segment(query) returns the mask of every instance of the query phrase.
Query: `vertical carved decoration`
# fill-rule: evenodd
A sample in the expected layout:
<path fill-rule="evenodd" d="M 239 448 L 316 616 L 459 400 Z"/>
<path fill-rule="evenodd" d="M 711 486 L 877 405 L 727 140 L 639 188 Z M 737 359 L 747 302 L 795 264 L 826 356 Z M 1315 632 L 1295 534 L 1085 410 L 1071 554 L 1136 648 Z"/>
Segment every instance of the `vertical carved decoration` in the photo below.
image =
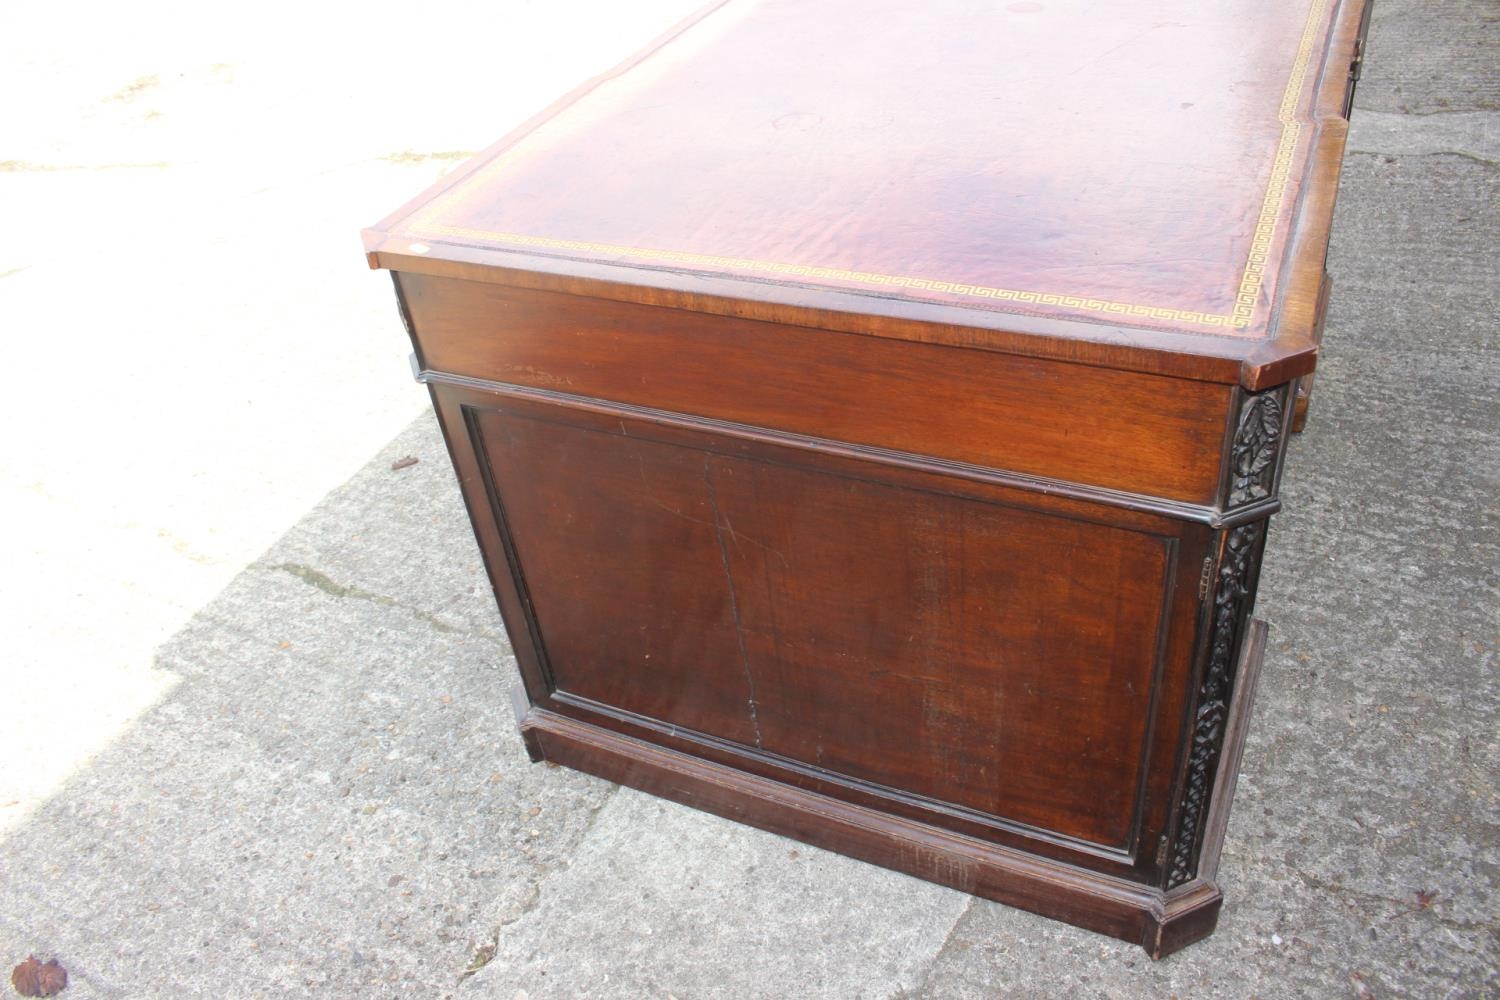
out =
<path fill-rule="evenodd" d="M 1203 827 L 1222 749 L 1238 654 L 1267 523 L 1264 518 L 1234 527 L 1226 534 L 1214 589 L 1209 652 L 1196 702 L 1184 795 L 1169 858 L 1167 888 L 1184 884 L 1196 876 Z M 1242 405 L 1231 454 L 1228 507 L 1241 506 L 1270 496 L 1274 483 L 1285 409 L 1285 389 L 1248 396 Z"/>
<path fill-rule="evenodd" d="M 1210 652 L 1198 696 L 1184 795 L 1179 822 L 1170 857 L 1168 888 L 1185 883 L 1196 874 L 1201 832 L 1222 747 L 1237 658 L 1254 572 L 1266 526 L 1265 519 L 1238 526 L 1228 533 L 1214 596 Z"/>
<path fill-rule="evenodd" d="M 1274 484 L 1284 413 L 1284 389 L 1248 396 L 1242 405 L 1231 457 L 1230 470 L 1231 479 L 1228 506 L 1235 507 L 1268 497 Z"/>

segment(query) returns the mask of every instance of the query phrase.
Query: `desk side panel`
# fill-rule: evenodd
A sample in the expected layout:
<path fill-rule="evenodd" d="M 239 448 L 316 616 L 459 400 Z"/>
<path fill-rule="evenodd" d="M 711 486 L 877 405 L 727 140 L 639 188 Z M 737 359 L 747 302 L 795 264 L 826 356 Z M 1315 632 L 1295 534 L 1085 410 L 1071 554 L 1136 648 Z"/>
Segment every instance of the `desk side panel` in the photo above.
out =
<path fill-rule="evenodd" d="M 1031 843 L 1146 882 L 1166 813 L 1166 797 L 1193 627 L 1193 594 L 1176 585 L 1196 559 L 1197 527 L 1166 519 L 1057 499 L 1039 509 L 1021 491 L 728 438 L 631 414 L 439 386 L 437 391 L 465 478 L 485 480 L 470 502 L 535 704 L 667 744 L 697 741 L 692 749 L 809 786 L 1003 842 Z"/>

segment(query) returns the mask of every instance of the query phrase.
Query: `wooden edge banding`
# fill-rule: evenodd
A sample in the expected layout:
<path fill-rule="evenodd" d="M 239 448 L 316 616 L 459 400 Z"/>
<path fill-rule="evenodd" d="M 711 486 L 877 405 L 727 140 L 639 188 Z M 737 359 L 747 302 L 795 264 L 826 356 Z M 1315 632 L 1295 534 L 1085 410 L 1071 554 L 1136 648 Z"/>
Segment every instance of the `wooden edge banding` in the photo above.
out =
<path fill-rule="evenodd" d="M 1278 325 L 1267 340 L 1244 359 L 1240 382 L 1253 392 L 1310 373 L 1315 366 L 1318 343 L 1319 298 L 1323 288 L 1324 269 L 1348 128 L 1343 108 L 1350 83 L 1350 67 L 1356 55 L 1369 4 L 1368 0 L 1345 0 L 1340 4 L 1312 110 L 1314 132 L 1301 203 L 1296 210 L 1293 243 L 1288 249 L 1289 279 L 1282 297 L 1283 307 Z"/>
<path fill-rule="evenodd" d="M 1213 929 L 1220 900 L 1215 886 L 1187 886 L 1169 901 L 1155 888 L 1085 871 L 796 788 L 635 740 L 533 707 L 522 720 L 522 734 L 537 745 L 545 759 L 743 823 L 1143 946 L 1154 958 L 1199 939 Z"/>
<path fill-rule="evenodd" d="M 1251 392 L 1259 392 L 1299 377 L 1312 371 L 1316 366 L 1317 345 L 1309 341 L 1292 341 L 1283 339 L 1263 345 L 1246 357 L 1241 366 L 1239 380 L 1242 387 Z"/>
<path fill-rule="evenodd" d="M 1292 433 L 1299 434 L 1305 429 L 1313 380 L 1313 374 L 1309 373 L 1298 380 L 1297 390 L 1294 396 L 1294 414 L 1291 429 Z"/>
<path fill-rule="evenodd" d="M 670 270 L 596 263 L 522 252 L 444 245 L 442 258 L 409 253 L 412 239 L 366 229 L 364 243 L 382 269 L 451 278 L 823 330 L 1041 358 L 1220 383 L 1237 383 L 1247 350 L 1258 342 L 1212 334 L 1170 333 L 1168 342 L 1154 329 L 1057 317 L 987 311 L 853 291 Z"/>
<path fill-rule="evenodd" d="M 1199 880 L 1212 881 L 1216 878 L 1231 806 L 1247 736 L 1256 688 L 1263 660 L 1268 628 L 1263 620 L 1251 618 L 1238 665 L 1234 692 L 1231 698 L 1225 732 L 1224 745 L 1205 824 L 1203 844 L 1198 866 Z"/>
<path fill-rule="evenodd" d="M 1323 283 L 1324 267 L 1348 126 L 1344 118 L 1320 121 L 1312 155 L 1311 180 L 1307 184 L 1300 213 L 1302 222 L 1290 253 L 1293 261 L 1284 296 L 1280 322 L 1272 339 L 1250 352 L 1243 364 L 1241 383 L 1254 392 L 1308 373 L 1315 367 L 1318 346 L 1315 338 L 1319 296 Z"/>
<path fill-rule="evenodd" d="M 1355 60 L 1360 56 L 1364 36 L 1368 29 L 1370 13 L 1373 7 L 1371 0 L 1341 0 L 1329 46 L 1324 78 L 1320 83 L 1314 113 L 1320 119 L 1344 118 L 1345 97 L 1350 83 Z M 1347 56 L 1347 61 L 1340 61 L 1341 56 Z"/>
<path fill-rule="evenodd" d="M 541 746 L 535 735 L 526 725 L 527 716 L 531 707 L 523 684 L 513 683 L 509 690 L 511 705 L 530 760 L 534 763 L 541 762 L 544 758 Z"/>
<path fill-rule="evenodd" d="M 1292 433 L 1300 433 L 1305 427 L 1308 415 L 1315 373 L 1309 372 L 1298 379 L 1294 399 L 1294 414 L 1291 426 Z M 1321 345 L 1333 280 L 1330 275 L 1325 272 L 1318 300 L 1317 318 L 1314 333 L 1315 342 Z"/>
<path fill-rule="evenodd" d="M 1173 891 L 1167 898 L 1156 923 L 1149 927 L 1141 945 L 1153 959 L 1160 959 L 1210 935 L 1215 929 L 1222 902 L 1222 894 L 1214 883 L 1198 880 Z"/>

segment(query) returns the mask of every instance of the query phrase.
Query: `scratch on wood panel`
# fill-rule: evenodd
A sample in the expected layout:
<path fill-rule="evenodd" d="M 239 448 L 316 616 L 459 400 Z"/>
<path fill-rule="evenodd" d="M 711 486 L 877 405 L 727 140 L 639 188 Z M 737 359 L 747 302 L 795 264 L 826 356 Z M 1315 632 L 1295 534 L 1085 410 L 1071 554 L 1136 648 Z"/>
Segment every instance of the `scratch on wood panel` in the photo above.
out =
<path fill-rule="evenodd" d="M 977 881 L 977 864 L 971 859 L 946 853 L 919 843 L 906 843 L 899 848 L 900 867 L 920 876 L 965 892 L 973 892 Z"/>
<path fill-rule="evenodd" d="M 718 529 L 717 523 L 711 522 L 693 517 L 681 510 L 670 506 L 658 500 L 650 494 L 651 487 L 646 472 L 644 461 L 637 451 L 636 457 L 639 475 L 643 488 L 641 497 L 645 502 L 678 518 L 688 522 Z"/>
<path fill-rule="evenodd" d="M 743 551 L 740 545 L 742 541 L 762 550 L 775 557 L 779 560 L 785 569 L 788 565 L 786 558 L 782 553 L 770 545 L 736 531 L 728 518 L 727 514 L 723 514 L 723 526 L 735 544 L 736 552 L 743 557 Z"/>
<path fill-rule="evenodd" d="M 794 642 L 784 639 L 780 630 L 778 610 L 780 589 L 773 585 L 773 571 L 769 561 L 763 561 L 760 574 L 772 639 L 773 661 L 779 665 L 783 663 L 783 649 L 794 649 Z M 760 512 L 766 509 L 760 494 L 760 475 L 752 474 L 749 479 L 754 508 Z M 781 551 L 769 544 L 762 545 L 763 550 L 776 556 L 784 572 L 790 572 L 790 563 Z M 776 529 L 774 520 L 770 528 L 774 535 Z M 760 545 L 752 539 L 752 544 Z"/>
<path fill-rule="evenodd" d="M 561 387 L 572 386 L 574 382 L 573 378 L 563 375 L 558 375 L 530 365 L 510 365 L 509 371 L 520 375 L 532 384 L 539 386 Z"/>
<path fill-rule="evenodd" d="M 703 477 L 712 506 L 715 520 L 715 533 L 718 544 L 738 645 L 742 660 L 742 665 L 748 689 L 748 711 L 753 730 L 756 748 L 762 748 L 762 737 L 759 725 L 755 683 L 744 638 L 744 631 L 731 572 L 728 549 L 725 545 L 721 523 L 725 523 L 712 477 L 711 458 L 704 457 Z"/>
<path fill-rule="evenodd" d="M 731 540 L 734 542 L 736 553 L 743 558 L 744 553 L 740 545 L 740 539 L 726 513 L 719 510 L 716 503 L 715 507 L 716 513 L 716 518 L 722 519 L 723 528 L 728 534 Z"/>

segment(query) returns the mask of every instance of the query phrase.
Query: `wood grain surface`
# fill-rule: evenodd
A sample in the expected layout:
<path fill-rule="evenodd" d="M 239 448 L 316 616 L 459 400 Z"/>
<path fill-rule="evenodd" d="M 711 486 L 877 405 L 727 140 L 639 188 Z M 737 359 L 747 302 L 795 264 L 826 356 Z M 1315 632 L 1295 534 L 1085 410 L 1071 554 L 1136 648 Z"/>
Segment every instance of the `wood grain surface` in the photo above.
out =
<path fill-rule="evenodd" d="M 1230 388 L 1222 384 L 1141 374 L 938 345 L 905 343 L 733 318 L 707 319 L 691 312 L 405 273 L 398 278 L 410 319 L 420 331 L 423 366 L 439 371 L 807 434 L 1189 503 L 1211 504 L 1218 489 Z"/>
<path fill-rule="evenodd" d="M 1133 830 L 1158 653 L 1167 616 L 1173 539 L 853 478 L 491 411 L 478 418 L 479 440 L 495 476 L 556 690 L 848 775 L 1124 851 Z"/>

